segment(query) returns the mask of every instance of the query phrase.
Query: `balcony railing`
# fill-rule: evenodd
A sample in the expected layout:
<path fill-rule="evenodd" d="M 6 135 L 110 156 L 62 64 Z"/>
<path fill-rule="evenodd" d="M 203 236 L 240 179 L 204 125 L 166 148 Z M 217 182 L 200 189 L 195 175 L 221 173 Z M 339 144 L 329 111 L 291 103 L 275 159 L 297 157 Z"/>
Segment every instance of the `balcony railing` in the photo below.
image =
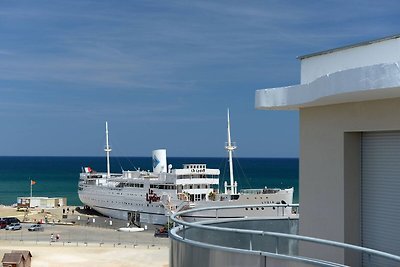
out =
<path fill-rule="evenodd" d="M 265 204 L 263 205 L 245 205 L 225 207 L 211 207 L 188 210 L 176 213 L 171 216 L 171 220 L 175 223 L 175 227 L 170 231 L 171 240 L 197 247 L 234 253 L 239 253 L 276 259 L 291 262 L 300 262 L 307 265 L 320 266 L 347 266 L 342 263 L 343 259 L 340 259 L 336 262 L 318 258 L 311 258 L 303 255 L 299 255 L 298 250 L 299 242 L 304 243 L 310 243 L 315 245 L 357 253 L 364 256 L 364 260 L 367 259 L 366 265 L 371 264 L 371 259 L 377 257 L 389 261 L 392 266 L 400 266 L 400 256 L 372 249 L 339 242 L 294 234 L 251 229 L 237 228 L 233 227 L 235 223 L 245 225 L 246 221 L 254 219 L 263 220 L 267 220 L 260 218 L 241 218 L 225 220 L 218 220 L 218 210 L 229 209 L 240 209 L 252 207 L 270 207 L 281 208 L 290 206 L 298 211 L 298 205 Z M 195 223 L 183 221 L 180 217 L 188 213 L 215 210 L 216 218 L 209 220 Z M 224 237 L 222 238 L 203 238 L 206 236 Z M 229 227 L 225 227 L 227 222 L 230 222 Z M 235 238 L 240 240 L 240 242 L 235 242 Z M 232 242 L 225 242 L 231 238 Z M 289 215 L 286 220 L 291 220 Z M 211 232 L 213 235 L 206 235 Z M 264 243 L 269 243 L 268 247 Z M 284 247 L 281 243 L 285 243 Z"/>

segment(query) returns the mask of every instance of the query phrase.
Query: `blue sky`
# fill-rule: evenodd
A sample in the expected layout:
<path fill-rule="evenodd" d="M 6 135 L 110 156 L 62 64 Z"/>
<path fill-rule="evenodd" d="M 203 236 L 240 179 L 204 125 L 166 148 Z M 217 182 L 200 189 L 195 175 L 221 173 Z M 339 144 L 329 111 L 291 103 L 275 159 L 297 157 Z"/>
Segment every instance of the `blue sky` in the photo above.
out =
<path fill-rule="evenodd" d="M 148 156 L 154 148 L 167 148 L 169 156 L 225 156 L 224 145 L 226 137 L 226 108 L 231 110 L 232 138 L 238 145 L 237 155 L 243 157 L 297 157 L 299 152 L 299 130 L 298 113 L 294 111 L 259 111 L 254 108 L 255 89 L 298 84 L 300 72 L 297 56 L 399 33 L 400 18 L 398 14 L 400 2 L 394 1 L 182 1 L 0 1 L 0 117 L 2 124 L 0 135 L 2 142 L 0 155 L 33 155 L 70 156 L 103 155 L 105 120 L 109 122 L 111 143 L 115 154 L 121 156 Z"/>

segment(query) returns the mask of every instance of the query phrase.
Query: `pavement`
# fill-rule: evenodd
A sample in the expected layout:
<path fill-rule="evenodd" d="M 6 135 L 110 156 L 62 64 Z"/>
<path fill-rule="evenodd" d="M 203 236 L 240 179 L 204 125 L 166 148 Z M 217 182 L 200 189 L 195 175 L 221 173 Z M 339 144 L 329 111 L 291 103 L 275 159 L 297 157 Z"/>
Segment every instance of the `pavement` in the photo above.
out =
<path fill-rule="evenodd" d="M 33 256 L 32 261 L 32 267 L 39 266 L 68 266 L 80 264 L 84 266 L 159 266 L 164 267 L 168 266 L 169 256 L 169 239 L 154 237 L 154 225 L 141 225 L 148 230 L 140 232 L 122 232 L 117 230 L 122 227 L 127 227 L 126 221 L 107 218 L 91 211 L 76 209 L 76 207 L 69 207 L 69 211 L 61 208 L 51 209 L 35 209 L 28 212 L 17 212 L 15 208 L 0 205 L 0 217 L 16 217 L 23 221 L 22 230 L 12 231 L 0 229 L 0 258 L 6 253 L 17 249 L 30 250 Z M 31 232 L 27 230 L 30 225 L 40 221 L 49 223 L 43 225 L 43 231 Z M 58 234 L 60 238 L 56 240 Z"/>
<path fill-rule="evenodd" d="M 151 266 L 164 267 L 168 266 L 169 249 L 166 247 L 140 247 L 133 248 L 100 246 L 62 246 L 60 242 L 52 246 L 41 244 L 35 244 L 27 242 L 11 241 L 0 240 L 0 256 L 3 257 L 4 253 L 14 250 L 29 250 L 32 255 L 32 267 L 61 267 L 78 266 L 117 267 L 123 267 L 127 266 L 134 267 L 146 267 Z"/>

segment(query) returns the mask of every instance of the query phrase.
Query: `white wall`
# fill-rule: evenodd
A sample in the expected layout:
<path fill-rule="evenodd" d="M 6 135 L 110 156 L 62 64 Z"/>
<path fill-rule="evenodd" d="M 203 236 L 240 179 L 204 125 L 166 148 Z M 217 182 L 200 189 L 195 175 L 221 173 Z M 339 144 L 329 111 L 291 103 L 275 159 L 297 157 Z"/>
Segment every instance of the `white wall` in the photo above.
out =
<path fill-rule="evenodd" d="M 400 38 L 397 38 L 360 46 L 336 51 L 331 53 L 315 56 L 301 60 L 301 84 L 309 83 L 310 82 L 321 76 L 339 71 L 383 63 L 390 63 L 400 61 Z"/>
<path fill-rule="evenodd" d="M 360 221 L 359 217 L 360 207 L 360 184 L 359 133 L 367 131 L 379 131 L 400 130 L 400 98 L 392 99 L 350 103 L 300 109 L 300 178 L 299 182 L 300 194 L 300 225 L 299 234 L 350 243 L 357 244 L 360 240 Z M 349 261 L 351 257 L 339 250 L 326 249 L 309 246 L 301 246 L 301 252 L 312 257 L 318 257 L 322 256 L 329 260 Z"/>

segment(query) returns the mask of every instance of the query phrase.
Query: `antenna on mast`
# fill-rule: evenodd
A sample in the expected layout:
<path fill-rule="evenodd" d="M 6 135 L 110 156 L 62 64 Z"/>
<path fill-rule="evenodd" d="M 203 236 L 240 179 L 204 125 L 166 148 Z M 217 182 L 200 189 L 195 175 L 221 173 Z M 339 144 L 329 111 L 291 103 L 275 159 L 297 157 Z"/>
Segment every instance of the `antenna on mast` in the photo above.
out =
<path fill-rule="evenodd" d="M 233 151 L 237 148 L 235 144 L 231 142 L 230 123 L 230 116 L 229 109 L 228 107 L 227 114 L 227 143 L 225 147 L 225 148 L 228 152 L 229 161 L 230 179 L 230 194 L 237 194 L 237 184 L 234 180 L 233 169 L 233 162 L 232 157 Z M 225 192 L 227 188 L 228 187 L 225 187 Z M 224 193 L 229 193 L 227 192 L 226 192 Z"/>
<path fill-rule="evenodd" d="M 112 150 L 110 146 L 109 145 L 108 127 L 108 123 L 107 120 L 105 124 L 106 128 L 106 146 L 104 150 L 106 152 L 107 162 L 107 178 L 110 178 L 110 153 Z"/>

